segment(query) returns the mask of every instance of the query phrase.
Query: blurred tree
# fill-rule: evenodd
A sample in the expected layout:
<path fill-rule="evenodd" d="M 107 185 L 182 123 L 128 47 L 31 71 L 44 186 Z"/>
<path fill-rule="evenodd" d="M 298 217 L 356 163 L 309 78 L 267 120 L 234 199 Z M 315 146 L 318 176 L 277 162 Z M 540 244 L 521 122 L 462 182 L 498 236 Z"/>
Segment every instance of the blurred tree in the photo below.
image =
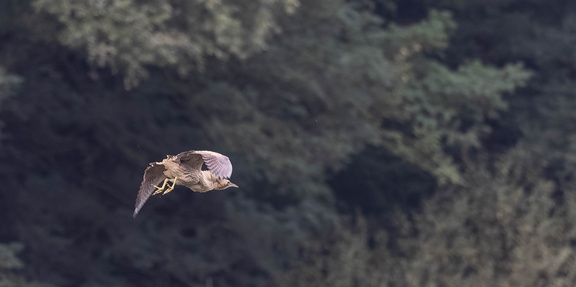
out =
<path fill-rule="evenodd" d="M 0 67 L 0 101 L 5 99 L 5 98 L 14 94 L 15 93 L 15 89 L 22 83 L 22 79 L 20 77 L 13 75 L 7 73 L 4 68 Z"/>
<path fill-rule="evenodd" d="M 387 230 L 370 228 L 365 217 L 358 214 L 356 221 L 349 222 L 336 232 L 326 232 L 321 242 L 309 241 L 299 243 L 304 251 L 300 255 L 298 264 L 290 265 L 290 271 L 277 282 L 279 286 L 473 286 L 566 286 L 576 281 L 573 247 L 576 233 L 573 222 L 575 197 L 573 192 L 566 193 L 564 202 L 557 203 L 552 195 L 559 186 L 544 177 L 546 163 L 526 146 L 521 145 L 505 153 L 494 165 L 484 159 L 469 163 L 468 170 L 463 176 L 468 185 L 441 189 L 425 202 L 421 212 L 409 214 L 396 209 L 386 224 L 394 226 L 397 233 L 392 234 Z M 562 188 L 574 189 L 574 182 L 565 182 Z"/>
<path fill-rule="evenodd" d="M 537 72 L 522 92 L 508 95 L 507 100 L 510 109 L 503 115 L 507 122 L 500 121 L 495 123 L 501 129 L 500 134 L 515 133 L 534 145 L 542 156 L 553 157 L 563 161 L 568 161 L 572 168 L 574 160 L 571 156 L 574 136 L 574 91 L 575 67 L 573 46 L 576 14 L 573 13 L 574 3 L 570 1 L 511 1 L 443 1 L 428 4 L 431 6 L 440 5 L 457 11 L 459 28 L 454 34 L 451 47 L 447 50 L 451 57 L 444 60 L 453 65 L 475 58 L 500 65 L 512 59 L 523 61 L 529 67 Z M 496 144 L 502 137 L 489 137 L 488 145 Z"/>
<path fill-rule="evenodd" d="M 16 243 L 11 243 L 9 244 L 0 244 L 0 286 L 5 286 L 9 287 L 13 286 L 24 287 L 51 287 L 55 285 L 41 283 L 37 282 L 31 282 L 22 276 L 20 271 L 26 266 L 17 256 L 17 252 L 18 254 L 23 248 L 22 244 Z"/>
<path fill-rule="evenodd" d="M 67 0 L 50 1 L 37 0 L 32 3 L 36 11 L 52 16 L 61 25 L 53 25 L 58 40 L 62 45 L 85 52 L 89 62 L 99 67 L 108 67 L 115 71 L 121 71 L 124 75 L 124 81 L 127 88 L 133 87 L 148 74 L 146 66 L 166 67 L 172 68 L 184 76 L 192 69 L 203 69 L 204 59 L 208 55 L 222 60 L 232 56 L 244 58 L 267 47 L 266 40 L 270 34 L 279 31 L 275 14 L 284 13 L 292 13 L 299 4 L 297 0 L 247 1 L 180 1 L 156 0 L 148 1 L 116 0 L 112 1 L 100 0 L 79 2 Z"/>
<path fill-rule="evenodd" d="M 381 145 L 398 155 L 436 175 L 441 182 L 459 182 L 459 175 L 451 154 L 444 153 L 446 148 L 467 149 L 477 146 L 479 137 L 486 133 L 485 119 L 497 117 L 497 111 L 506 107 L 500 95 L 522 84 L 529 76 L 520 66 L 509 66 L 499 70 L 473 61 L 454 71 L 427 57 L 423 53 L 442 53 L 454 24 L 448 13 L 432 11 L 426 21 L 405 27 L 390 24 L 386 29 L 381 29 L 382 22 L 367 10 L 357 10 L 355 5 L 342 2 L 301 3 L 304 7 L 291 14 L 298 3 L 291 1 L 275 1 L 258 9 L 248 5 L 209 1 L 192 4 L 173 2 L 94 1 L 81 4 L 59 1 L 54 4 L 39 0 L 34 2 L 35 10 L 53 15 L 60 25 L 55 25 L 59 42 L 74 49 L 86 49 L 88 61 L 102 66 L 121 67 L 128 85 L 132 86 L 147 73 L 146 66 L 174 68 L 178 73 L 166 75 L 167 94 L 182 94 L 178 104 L 194 113 L 204 115 L 201 128 L 211 141 L 248 156 L 247 160 L 259 163 L 252 169 L 261 171 L 265 180 L 280 188 L 288 187 L 292 190 L 314 190 L 327 194 L 323 178 L 326 170 L 337 170 L 348 157 L 366 144 Z M 235 58 L 244 60 L 217 61 L 202 69 L 201 73 L 190 73 L 198 63 L 213 60 L 211 56 L 221 59 Z M 274 41 L 264 53 L 254 53 L 262 50 L 267 37 Z M 200 116 L 186 115 L 199 123 Z M 282 31 L 281 36 L 269 35 L 273 31 Z M 235 13 L 239 9 L 245 9 L 251 13 Z"/>
<path fill-rule="evenodd" d="M 409 4 L 395 6 L 393 1 L 130 1 L 33 1 L 31 8 L 19 5 L 0 28 L 0 64 L 26 81 L 16 97 L 3 101 L 1 117 L 10 136 L 3 143 L 1 174 L 6 180 L 1 194 L 4 217 L 15 223 L 1 228 L 3 236 L 25 244 L 28 277 L 65 286 L 271 286 L 356 286 L 446 284 L 477 282 L 464 279 L 483 263 L 491 264 L 487 272 L 505 268 L 492 282 L 522 283 L 514 278 L 519 270 L 563 271 L 555 265 L 525 268 L 515 252 L 533 250 L 558 254 L 564 251 L 543 243 L 562 230 L 562 217 L 538 217 L 552 209 L 554 184 L 571 187 L 569 174 L 554 173 L 553 180 L 545 177 L 550 160 L 534 157 L 527 161 L 507 149 L 494 156 L 484 147 L 487 139 L 498 141 L 491 129 L 511 118 L 518 122 L 522 93 L 514 94 L 531 76 L 521 64 L 507 64 L 523 57 L 480 58 L 457 49 L 466 43 L 448 41 L 462 15 L 431 9 L 426 2 L 414 1 L 419 11 L 408 13 Z M 151 200 L 136 223 L 129 215 L 145 163 L 186 149 L 207 147 L 232 155 L 242 193 L 173 193 L 159 200 Z M 346 188 L 367 200 L 338 203 L 365 210 L 397 207 L 383 193 L 412 191 L 409 202 L 426 193 L 420 214 L 396 209 L 375 221 L 368 212 L 353 219 L 337 213 L 334 195 L 326 178 L 356 174 L 347 185 L 332 181 L 334 189 Z M 511 141 L 523 155 L 543 151 L 522 141 Z M 0 73 L 0 93 L 20 80 Z M 534 241 L 515 242 L 532 234 L 521 229 L 526 225 L 542 231 Z M 352 171 L 351 161 L 376 175 L 369 179 Z M 359 155 L 368 145 L 387 156 Z M 505 224 L 495 214 L 508 206 L 515 212 L 504 214 Z M 390 172 L 392 154 L 401 176 Z M 479 231 L 471 230 L 467 222 L 477 222 Z M 477 251 L 496 246 L 509 249 Z M 348 186 L 366 188 L 363 194 Z M 522 124 L 522 136 L 530 129 Z"/>
<path fill-rule="evenodd" d="M 519 146 L 501 157 L 494 167 L 488 168 L 481 162 L 474 163 L 475 171 L 465 176 L 470 185 L 465 189 L 456 188 L 442 191 L 432 200 L 426 203 L 426 209 L 416 220 L 417 238 L 408 232 L 403 242 L 408 250 L 421 250 L 407 254 L 410 262 L 406 267 L 408 286 L 438 285 L 457 286 L 563 286 L 576 279 L 572 266 L 573 253 L 571 248 L 574 231 L 571 223 L 572 219 L 568 212 L 572 207 L 572 195 L 566 203 L 556 204 L 551 195 L 557 187 L 553 182 L 545 179 L 543 175 L 545 163 L 525 147 Z M 410 239 L 418 238 L 415 242 Z"/>
<path fill-rule="evenodd" d="M 433 12 L 426 21 L 406 27 L 392 25 L 386 30 L 379 29 L 380 21 L 363 11 L 357 11 L 349 5 L 339 6 L 319 2 L 312 4 L 302 2 L 303 7 L 313 6 L 296 12 L 282 34 L 265 54 L 256 55 L 213 77 L 220 83 L 211 85 L 199 96 L 189 95 L 190 107 L 202 107 L 206 109 L 206 133 L 226 148 L 241 151 L 261 170 L 267 180 L 277 184 L 279 189 L 289 189 L 309 196 L 327 189 L 324 183 L 325 172 L 340 169 L 350 156 L 369 144 L 381 146 L 435 175 L 442 182 L 459 182 L 459 172 L 453 161 L 453 152 L 444 152 L 449 148 L 469 149 L 478 146 L 478 139 L 487 132 L 486 120 L 498 116 L 498 111 L 507 107 L 500 95 L 522 85 L 530 76 L 520 65 L 512 65 L 499 69 L 472 62 L 454 71 L 427 57 L 424 53 L 441 53 L 453 24 L 448 13 Z M 193 89 L 181 87 L 181 91 Z"/>

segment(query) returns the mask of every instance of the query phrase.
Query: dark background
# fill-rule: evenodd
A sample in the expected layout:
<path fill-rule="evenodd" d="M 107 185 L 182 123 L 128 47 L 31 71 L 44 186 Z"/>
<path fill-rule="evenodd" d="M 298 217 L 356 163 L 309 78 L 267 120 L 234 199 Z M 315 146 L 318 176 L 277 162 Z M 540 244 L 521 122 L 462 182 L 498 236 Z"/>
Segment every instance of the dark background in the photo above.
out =
<path fill-rule="evenodd" d="M 576 4 L 569 0 L 392 0 L 213 0 L 193 1 L 171 0 L 1 0 L 0 5 L 0 179 L 0 286 L 421 286 L 571 286 L 576 284 L 576 234 L 575 151 Z M 197 194 L 182 187 L 167 195 L 151 197 L 135 220 L 130 216 L 146 164 L 189 149 L 214 150 L 230 156 L 234 166 L 232 181 L 241 188 Z"/>

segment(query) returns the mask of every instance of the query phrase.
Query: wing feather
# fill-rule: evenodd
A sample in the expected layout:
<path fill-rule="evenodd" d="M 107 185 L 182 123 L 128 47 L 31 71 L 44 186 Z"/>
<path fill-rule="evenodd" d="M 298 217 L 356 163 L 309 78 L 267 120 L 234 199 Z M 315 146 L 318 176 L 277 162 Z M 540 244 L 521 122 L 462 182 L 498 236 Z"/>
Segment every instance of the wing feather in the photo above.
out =
<path fill-rule="evenodd" d="M 233 168 L 231 163 L 228 157 L 224 155 L 215 152 L 207 151 L 197 151 L 196 153 L 200 154 L 206 163 L 209 170 L 216 176 L 222 178 L 229 178 L 232 174 Z"/>
<path fill-rule="evenodd" d="M 196 151 L 192 150 L 188 151 L 187 151 L 179 153 L 176 157 L 175 161 L 189 166 L 189 168 L 195 169 L 199 171 L 200 171 L 204 162 L 204 161 L 201 155 L 196 153 Z"/>
<path fill-rule="evenodd" d="M 135 217 L 153 192 L 155 188 L 154 189 L 153 185 L 157 185 L 163 181 L 166 177 L 164 174 L 165 168 L 163 165 L 155 163 L 151 163 L 149 167 L 145 170 L 143 178 L 137 197 L 133 216 Z"/>
<path fill-rule="evenodd" d="M 233 170 L 232 165 L 228 157 L 219 153 L 210 151 L 196 151 L 192 150 L 190 151 L 182 152 L 176 156 L 180 162 L 185 161 L 189 161 L 188 164 L 193 168 L 200 170 L 204 161 L 209 169 L 215 176 L 222 178 L 230 178 Z"/>

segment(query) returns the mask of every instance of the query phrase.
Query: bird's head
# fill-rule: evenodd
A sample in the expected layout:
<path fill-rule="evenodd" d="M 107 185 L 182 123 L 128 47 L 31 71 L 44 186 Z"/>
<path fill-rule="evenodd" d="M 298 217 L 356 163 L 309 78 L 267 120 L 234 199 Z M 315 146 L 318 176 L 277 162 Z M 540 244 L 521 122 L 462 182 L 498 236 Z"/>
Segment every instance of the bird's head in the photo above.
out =
<path fill-rule="evenodd" d="M 227 179 L 221 178 L 217 178 L 215 185 L 215 190 L 223 190 L 232 187 L 238 188 L 238 186 Z"/>

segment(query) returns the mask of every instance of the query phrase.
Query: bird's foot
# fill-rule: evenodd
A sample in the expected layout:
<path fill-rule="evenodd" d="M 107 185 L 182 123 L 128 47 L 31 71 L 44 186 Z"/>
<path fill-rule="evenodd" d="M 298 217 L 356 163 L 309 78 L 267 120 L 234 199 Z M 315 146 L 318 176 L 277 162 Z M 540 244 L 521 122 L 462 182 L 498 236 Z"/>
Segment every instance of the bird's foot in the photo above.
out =
<path fill-rule="evenodd" d="M 175 185 L 177 178 L 176 176 L 172 181 L 173 185 L 172 183 L 172 186 L 167 185 L 169 186 L 168 187 L 164 192 L 162 195 L 165 195 L 172 191 L 175 187 L 176 183 Z"/>
<path fill-rule="evenodd" d="M 169 180 L 167 177 L 166 180 L 165 178 L 161 187 L 154 185 L 153 186 L 156 190 L 151 194 L 154 195 L 159 194 L 163 192 Z"/>
<path fill-rule="evenodd" d="M 157 189 L 151 194 L 154 195 L 161 194 L 163 191 L 164 190 L 159 187 L 155 186 L 153 186 Z"/>
<path fill-rule="evenodd" d="M 163 192 L 165 190 L 163 190 L 158 187 L 157 186 L 155 191 L 154 189 L 154 192 L 151 194 L 154 195 L 159 194 Z"/>

